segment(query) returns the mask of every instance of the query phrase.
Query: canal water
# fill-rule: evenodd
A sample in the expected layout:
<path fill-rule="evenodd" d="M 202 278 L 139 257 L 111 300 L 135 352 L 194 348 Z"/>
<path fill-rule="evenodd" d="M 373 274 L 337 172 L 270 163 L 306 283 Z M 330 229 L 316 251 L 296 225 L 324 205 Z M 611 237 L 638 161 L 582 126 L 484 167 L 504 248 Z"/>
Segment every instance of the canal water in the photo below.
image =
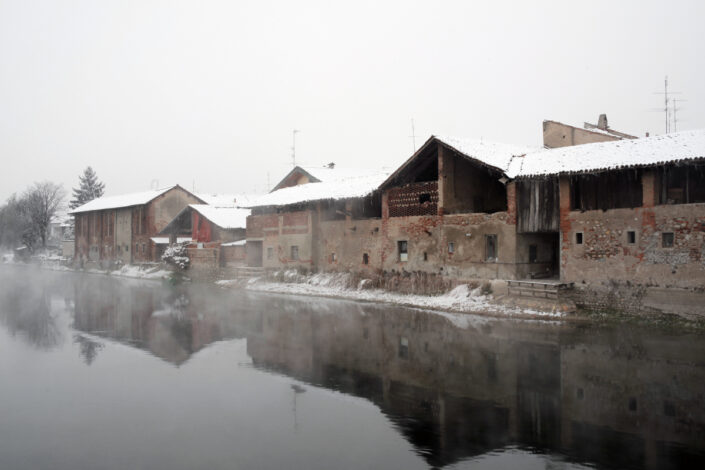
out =
<path fill-rule="evenodd" d="M 705 334 L 627 324 L 610 326 L 538 321 L 520 321 L 438 313 L 379 304 L 234 291 L 203 285 L 180 285 L 31 269 L 26 267 L 0 266 L 0 469 L 365 469 L 448 468 L 452 469 L 705 468 Z"/>

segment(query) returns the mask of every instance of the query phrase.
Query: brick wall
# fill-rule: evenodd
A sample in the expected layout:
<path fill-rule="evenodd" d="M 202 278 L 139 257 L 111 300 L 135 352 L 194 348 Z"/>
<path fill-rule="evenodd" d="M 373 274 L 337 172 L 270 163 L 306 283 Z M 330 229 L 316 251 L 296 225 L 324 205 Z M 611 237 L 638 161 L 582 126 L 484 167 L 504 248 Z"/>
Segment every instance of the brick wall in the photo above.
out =
<path fill-rule="evenodd" d="M 400 187 L 392 188 L 387 191 L 388 198 L 387 200 L 389 213 L 389 217 L 399 217 L 429 215 L 436 215 L 438 211 L 439 194 L 437 181 L 414 183 Z M 421 202 L 422 199 L 428 199 L 424 202 Z"/>

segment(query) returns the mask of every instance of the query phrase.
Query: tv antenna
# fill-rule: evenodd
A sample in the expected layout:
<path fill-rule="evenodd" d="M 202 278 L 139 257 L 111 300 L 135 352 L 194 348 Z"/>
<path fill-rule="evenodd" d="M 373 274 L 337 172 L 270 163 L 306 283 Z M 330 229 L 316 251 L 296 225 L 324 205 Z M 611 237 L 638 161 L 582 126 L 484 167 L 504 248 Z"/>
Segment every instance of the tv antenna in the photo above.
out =
<path fill-rule="evenodd" d="M 676 115 L 677 110 L 682 109 L 676 105 L 679 103 L 687 101 L 687 100 L 673 98 L 672 100 L 673 106 L 673 122 L 674 132 L 677 132 L 677 113 Z"/>
<path fill-rule="evenodd" d="M 668 77 L 665 75 L 664 86 L 664 92 L 654 92 L 654 94 L 660 94 L 664 95 L 664 101 L 665 123 L 665 132 L 668 133 L 670 132 L 669 106 Z M 670 94 L 681 94 L 681 92 L 670 92 Z"/>
<path fill-rule="evenodd" d="M 296 143 L 296 134 L 300 132 L 299 130 L 294 129 L 293 132 L 292 151 L 292 163 L 295 168 L 296 165 L 295 147 Z"/>

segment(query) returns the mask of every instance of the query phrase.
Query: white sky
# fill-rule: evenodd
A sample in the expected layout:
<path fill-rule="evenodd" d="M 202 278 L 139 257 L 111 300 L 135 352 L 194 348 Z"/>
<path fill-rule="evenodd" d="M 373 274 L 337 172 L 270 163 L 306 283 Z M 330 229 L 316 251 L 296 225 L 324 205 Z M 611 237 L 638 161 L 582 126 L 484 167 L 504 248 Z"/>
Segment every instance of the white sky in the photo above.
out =
<path fill-rule="evenodd" d="M 395 166 L 412 154 L 411 119 L 415 120 L 418 146 L 432 133 L 541 146 L 541 120 L 552 119 L 579 125 L 607 112 L 611 127 L 638 135 L 664 133 L 663 98 L 652 93 L 661 90 L 667 74 L 673 91 L 684 91 L 678 129 L 705 128 L 705 1 L 533 1 L 387 2 L 147 1 L 60 1 L 0 0 L 0 202 L 36 181 L 48 179 L 74 188 L 83 169 L 91 164 L 106 185 L 106 194 L 145 190 L 157 179 L 161 187 L 176 183 L 199 191 L 237 193 L 265 190 L 269 176 L 271 186 L 290 168 L 292 131 L 297 128 L 297 163 L 315 165 L 335 161 L 339 166 Z"/>

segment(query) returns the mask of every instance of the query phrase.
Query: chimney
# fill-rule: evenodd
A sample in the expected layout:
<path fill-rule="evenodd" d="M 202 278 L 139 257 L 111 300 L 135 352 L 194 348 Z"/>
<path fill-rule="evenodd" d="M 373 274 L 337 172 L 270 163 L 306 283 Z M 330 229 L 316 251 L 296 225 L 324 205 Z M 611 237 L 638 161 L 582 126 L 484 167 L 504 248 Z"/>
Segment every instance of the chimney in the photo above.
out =
<path fill-rule="evenodd" d="M 601 114 L 598 119 L 598 122 L 597 127 L 602 130 L 607 130 L 608 128 L 608 124 L 606 114 Z"/>
<path fill-rule="evenodd" d="M 651 134 L 647 131 L 645 134 L 645 137 L 649 137 L 650 135 Z"/>
<path fill-rule="evenodd" d="M 326 167 L 330 169 L 334 169 L 335 167 L 335 163 L 333 162 L 331 162 L 327 164 Z"/>

